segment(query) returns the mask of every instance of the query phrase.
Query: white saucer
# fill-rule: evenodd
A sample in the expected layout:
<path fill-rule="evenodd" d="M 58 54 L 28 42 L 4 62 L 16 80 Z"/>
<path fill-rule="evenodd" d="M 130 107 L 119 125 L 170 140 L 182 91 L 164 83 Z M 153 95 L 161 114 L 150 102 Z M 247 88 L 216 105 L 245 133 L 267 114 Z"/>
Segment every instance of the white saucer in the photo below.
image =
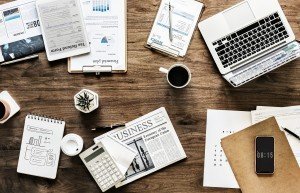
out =
<path fill-rule="evenodd" d="M 63 152 L 65 154 L 69 156 L 73 156 L 77 155 L 82 151 L 83 147 L 83 140 L 79 135 L 71 133 L 64 136 L 61 142 L 61 149 Z"/>
<path fill-rule="evenodd" d="M 14 115 L 20 110 L 20 107 L 19 106 L 7 91 L 4 91 L 0 93 L 0 99 L 1 99 L 7 102 L 9 105 L 11 109 L 11 111 L 9 117 L 7 119 L 0 121 L 0 124 L 3 124 L 4 123 Z"/>

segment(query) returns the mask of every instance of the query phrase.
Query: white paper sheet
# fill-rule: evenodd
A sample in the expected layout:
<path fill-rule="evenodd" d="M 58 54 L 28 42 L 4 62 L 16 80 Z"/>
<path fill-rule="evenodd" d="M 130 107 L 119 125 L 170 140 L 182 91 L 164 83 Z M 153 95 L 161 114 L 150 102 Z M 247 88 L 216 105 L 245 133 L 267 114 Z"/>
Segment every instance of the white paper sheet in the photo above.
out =
<path fill-rule="evenodd" d="M 78 55 L 83 54 L 90 52 L 90 48 L 88 40 L 87 33 L 85 29 L 83 18 L 81 11 L 81 6 L 79 0 L 36 0 L 36 6 L 37 10 L 40 21 L 42 33 L 48 61 L 51 61 Z"/>
<path fill-rule="evenodd" d="M 265 106 L 256 106 L 256 110 L 260 110 L 273 109 L 277 109 L 281 107 L 279 107 Z"/>
<path fill-rule="evenodd" d="M 102 143 L 105 147 L 110 155 L 111 155 L 122 174 L 123 176 L 126 173 L 134 158 L 136 157 L 137 153 L 137 152 L 125 144 L 116 140 L 110 136 L 109 137 L 109 132 L 93 139 L 95 143 L 102 142 Z"/>
<path fill-rule="evenodd" d="M 212 187 L 235 188 L 239 188 L 238 184 L 233 173 L 225 155 L 222 148 L 220 143 L 222 138 L 241 130 L 251 125 L 251 116 L 250 112 L 244 111 L 237 111 L 215 110 L 208 110 L 207 113 L 206 141 L 205 146 L 205 154 L 204 175 L 203 186 Z"/>
<path fill-rule="evenodd" d="M 269 110 L 273 109 L 274 110 L 282 108 L 296 107 L 300 107 L 299 106 L 295 106 L 281 107 L 267 106 L 256 106 L 256 110 Z"/>
<path fill-rule="evenodd" d="M 280 127 L 286 128 L 290 130 L 298 135 L 300 135 L 300 106 L 294 106 L 290 107 L 260 107 L 261 110 L 251 111 L 252 119 L 252 123 L 254 124 L 258 122 L 262 121 L 270 117 L 275 116 L 276 119 Z M 300 168 L 300 140 L 297 139 L 293 136 L 285 132 L 286 135 L 292 150 L 297 160 L 297 161 Z"/>
<path fill-rule="evenodd" d="M 282 107 L 279 109 L 274 109 L 274 107 L 266 107 L 269 109 L 261 110 L 257 110 L 251 111 L 252 123 L 253 124 L 257 123 L 261 121 L 271 117 L 273 116 L 278 117 L 296 115 L 300 115 L 300 106 L 294 106 L 290 107 Z"/>

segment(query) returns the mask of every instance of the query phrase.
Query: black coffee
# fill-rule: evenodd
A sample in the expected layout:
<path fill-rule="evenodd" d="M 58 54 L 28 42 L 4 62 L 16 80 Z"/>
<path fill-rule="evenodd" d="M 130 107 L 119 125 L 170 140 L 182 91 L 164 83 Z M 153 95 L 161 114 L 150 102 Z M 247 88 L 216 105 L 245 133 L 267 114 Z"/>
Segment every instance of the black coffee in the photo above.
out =
<path fill-rule="evenodd" d="M 189 80 L 189 75 L 188 71 L 184 67 L 178 66 L 176 66 L 171 69 L 168 74 L 168 79 L 170 83 L 174 86 L 179 87 L 184 86 Z"/>
<path fill-rule="evenodd" d="M 2 119 L 4 117 L 5 113 L 5 108 L 4 104 L 0 101 L 0 119 Z"/>

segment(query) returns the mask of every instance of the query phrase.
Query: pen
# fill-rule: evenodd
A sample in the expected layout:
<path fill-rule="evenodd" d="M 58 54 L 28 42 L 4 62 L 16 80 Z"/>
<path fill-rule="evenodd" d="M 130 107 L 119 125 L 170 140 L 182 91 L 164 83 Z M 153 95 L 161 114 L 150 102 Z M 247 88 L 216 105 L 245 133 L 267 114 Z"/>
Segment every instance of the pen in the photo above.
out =
<path fill-rule="evenodd" d="M 32 55 L 30 56 L 29 56 L 22 58 L 10 61 L 6 62 L 0 64 L 2 66 L 14 63 L 22 61 L 31 59 L 40 57 L 37 55 Z"/>
<path fill-rule="evenodd" d="M 283 128 L 286 132 L 300 140 L 300 136 L 299 136 L 290 130 L 286 128 Z"/>
<path fill-rule="evenodd" d="M 171 10 L 172 12 L 172 7 L 170 3 L 170 0 L 169 3 L 169 38 L 171 42 L 173 41 L 172 26 L 172 13 Z"/>
<path fill-rule="evenodd" d="M 115 123 L 117 124 L 113 124 L 104 126 L 97 126 L 97 127 L 90 129 L 93 131 L 100 130 L 109 129 L 113 129 L 121 127 L 125 127 L 125 123 Z"/>

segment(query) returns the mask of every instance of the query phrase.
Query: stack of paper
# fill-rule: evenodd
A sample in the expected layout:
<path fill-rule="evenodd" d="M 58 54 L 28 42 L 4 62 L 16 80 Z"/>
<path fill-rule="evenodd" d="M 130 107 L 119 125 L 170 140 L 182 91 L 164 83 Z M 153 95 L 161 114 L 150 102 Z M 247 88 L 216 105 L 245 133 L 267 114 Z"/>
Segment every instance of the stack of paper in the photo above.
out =
<path fill-rule="evenodd" d="M 217 110 L 207 110 L 207 119 L 206 138 L 205 153 L 204 176 L 203 185 L 209 187 L 238 188 L 239 187 L 230 166 L 224 153 L 220 143 L 221 139 L 245 128 L 273 116 L 275 117 L 281 129 L 283 128 L 287 128 L 300 136 L 300 106 L 284 107 L 270 107 L 258 106 L 257 109 L 250 112 Z M 299 165 L 300 167 L 300 141 L 285 132 L 289 143 Z"/>

